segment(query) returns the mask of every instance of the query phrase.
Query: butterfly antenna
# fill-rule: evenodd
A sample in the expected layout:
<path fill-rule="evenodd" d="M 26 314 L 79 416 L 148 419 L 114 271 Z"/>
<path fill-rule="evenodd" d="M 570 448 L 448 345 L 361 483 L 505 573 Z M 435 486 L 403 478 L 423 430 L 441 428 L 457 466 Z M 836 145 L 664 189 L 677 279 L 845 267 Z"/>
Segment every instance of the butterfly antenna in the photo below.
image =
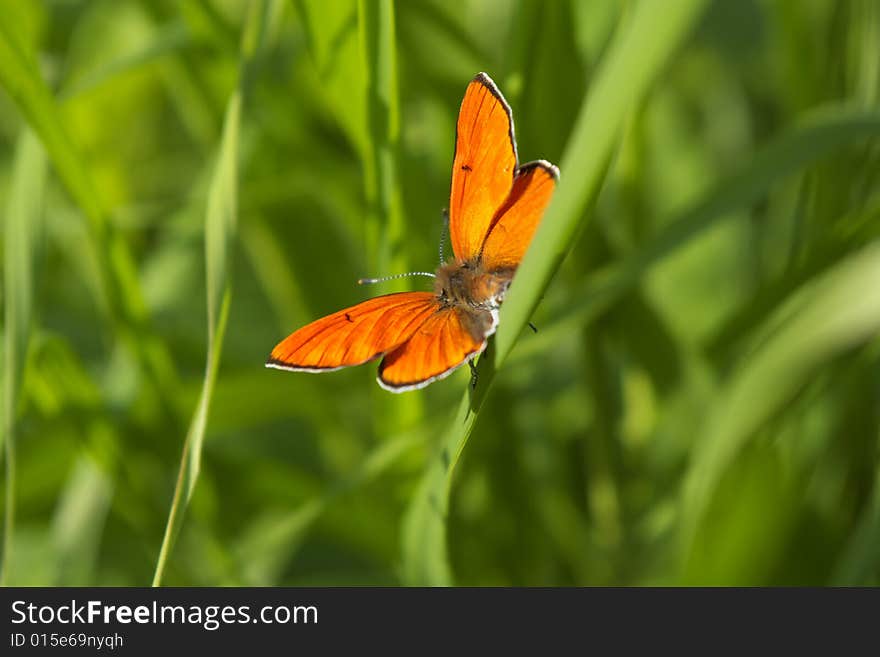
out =
<path fill-rule="evenodd" d="M 441 231 L 441 235 L 439 245 L 439 260 L 441 267 L 444 263 L 444 244 L 448 236 L 449 216 L 448 210 L 444 208 L 442 212 L 443 221 Z"/>
<path fill-rule="evenodd" d="M 362 285 L 365 284 L 372 284 L 414 276 L 425 276 L 433 278 L 435 277 L 435 273 L 418 271 L 375 278 L 362 278 L 358 279 L 358 284 Z"/>

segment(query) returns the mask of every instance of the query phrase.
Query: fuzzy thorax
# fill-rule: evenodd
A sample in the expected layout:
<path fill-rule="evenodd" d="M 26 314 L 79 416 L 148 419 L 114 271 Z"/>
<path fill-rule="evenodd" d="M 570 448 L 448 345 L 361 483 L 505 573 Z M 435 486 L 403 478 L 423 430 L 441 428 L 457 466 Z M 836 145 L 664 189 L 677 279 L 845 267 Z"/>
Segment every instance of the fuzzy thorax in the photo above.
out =
<path fill-rule="evenodd" d="M 443 305 L 464 308 L 475 308 L 489 310 L 498 309 L 512 280 L 514 269 L 506 269 L 488 272 L 477 259 L 467 261 L 446 263 L 437 270 L 435 279 L 434 290 Z"/>

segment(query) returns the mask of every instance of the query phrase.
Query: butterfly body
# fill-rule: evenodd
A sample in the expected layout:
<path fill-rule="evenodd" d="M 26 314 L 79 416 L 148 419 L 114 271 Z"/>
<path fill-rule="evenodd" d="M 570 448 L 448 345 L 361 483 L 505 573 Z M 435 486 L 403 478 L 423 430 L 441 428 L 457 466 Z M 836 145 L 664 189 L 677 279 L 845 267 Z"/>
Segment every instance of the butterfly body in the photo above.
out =
<path fill-rule="evenodd" d="M 479 261 L 466 261 L 461 263 L 446 263 L 437 270 L 434 285 L 435 293 L 442 304 L 457 307 L 490 310 L 499 308 L 512 279 L 515 269 L 506 269 L 495 272 L 487 272 Z"/>
<path fill-rule="evenodd" d="M 514 270 L 504 270 L 497 272 L 486 272 L 477 260 L 446 263 L 436 271 L 434 289 L 439 310 L 455 312 L 461 315 L 461 321 L 475 341 L 481 341 L 493 333 L 497 326 L 498 314 L 504 295 L 512 280 Z"/>
<path fill-rule="evenodd" d="M 481 72 L 469 84 L 459 113 L 449 209 L 449 233 L 455 259 L 440 266 L 435 273 L 433 292 L 403 292 L 373 298 L 315 321 L 288 336 L 274 348 L 266 364 L 270 367 L 294 371 L 323 372 L 364 363 L 382 356 L 377 380 L 382 387 L 395 393 L 420 388 L 447 375 L 482 352 L 498 324 L 499 309 L 552 194 L 559 172 L 555 166 L 543 160 L 518 165 L 511 110 L 491 78 Z"/>

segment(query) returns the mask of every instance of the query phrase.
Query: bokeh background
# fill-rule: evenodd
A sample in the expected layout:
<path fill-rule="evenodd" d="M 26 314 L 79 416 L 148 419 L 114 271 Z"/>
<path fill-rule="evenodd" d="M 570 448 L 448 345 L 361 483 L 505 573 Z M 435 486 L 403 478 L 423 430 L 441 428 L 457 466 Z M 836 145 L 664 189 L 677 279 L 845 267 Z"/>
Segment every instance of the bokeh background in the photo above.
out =
<path fill-rule="evenodd" d="M 412 583 L 404 522 L 420 481 L 469 384 L 467 369 L 422 391 L 392 396 L 375 385 L 375 364 L 319 376 L 264 369 L 270 348 L 294 328 L 375 293 L 426 286 L 422 278 L 363 288 L 358 277 L 435 268 L 460 98 L 476 71 L 489 71 L 512 104 L 521 158 L 563 161 L 575 121 L 613 42 L 640 3 L 611 1 L 321 2 L 8 0 L 0 6 L 0 208 L 4 229 L 4 583 L 22 585 L 145 585 L 153 581 L 187 436 L 202 460 L 189 503 L 181 502 L 162 582 L 171 585 L 392 585 Z M 629 108 L 602 183 L 536 313 L 496 376 L 452 480 L 445 539 L 453 582 L 466 585 L 805 585 L 880 584 L 880 7 L 875 0 L 717 0 L 707 5 L 643 98 Z M 563 185 L 578 185 L 579 171 L 562 168 Z"/>

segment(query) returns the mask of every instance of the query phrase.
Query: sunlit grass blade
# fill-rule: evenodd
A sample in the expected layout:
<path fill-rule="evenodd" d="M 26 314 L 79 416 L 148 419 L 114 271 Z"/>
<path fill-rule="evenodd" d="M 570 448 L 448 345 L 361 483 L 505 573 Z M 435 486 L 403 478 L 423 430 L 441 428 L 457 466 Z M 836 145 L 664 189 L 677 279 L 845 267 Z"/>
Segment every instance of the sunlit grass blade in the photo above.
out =
<path fill-rule="evenodd" d="M 62 122 L 57 105 L 50 91 L 44 82 L 32 57 L 25 53 L 13 32 L 14 26 L 4 21 L 0 25 L 0 82 L 21 110 L 23 115 L 44 144 L 45 148 L 66 188 L 87 217 L 97 232 L 106 231 L 107 219 L 87 169 L 84 164 Z"/>
<path fill-rule="evenodd" d="M 831 270 L 805 285 L 768 320 L 768 325 L 778 327 L 756 351 L 730 377 L 708 415 L 685 479 L 682 518 L 685 556 L 689 551 L 694 535 L 721 477 L 748 440 L 806 384 L 815 370 L 838 355 L 880 334 L 880 243 L 875 242 L 848 257 Z"/>
<path fill-rule="evenodd" d="M 199 475 L 202 448 L 212 393 L 220 358 L 230 299 L 227 276 L 229 267 L 227 247 L 235 227 L 236 216 L 238 140 L 241 109 L 241 94 L 237 89 L 229 101 L 217 165 L 209 192 L 206 219 L 206 270 L 208 317 L 208 345 L 205 377 L 197 406 L 185 439 L 178 478 L 153 582 L 154 587 L 160 585 L 169 554 L 183 521 L 183 513 L 190 500 Z"/>
<path fill-rule="evenodd" d="M 89 456 L 82 456 L 73 468 L 68 481 L 59 498 L 53 521 L 53 543 L 56 547 L 55 586 L 84 586 L 93 580 L 93 570 L 97 562 L 101 537 L 112 497 L 112 483 L 107 473 L 101 470 Z"/>
<path fill-rule="evenodd" d="M 105 303 L 122 339 L 138 358 L 167 403 L 173 394 L 175 375 L 171 359 L 162 343 L 151 332 L 145 331 L 147 316 L 134 260 L 126 243 L 110 223 L 86 163 L 79 153 L 65 126 L 58 106 L 42 77 L 33 57 L 25 51 L 10 21 L 0 21 L 0 83 L 7 91 L 36 135 L 38 135 L 55 170 L 70 195 L 87 219 L 95 242 Z"/>
<path fill-rule="evenodd" d="M 365 53 L 360 42 L 358 24 L 359 8 L 356 2 L 329 3 L 318 0 L 295 0 L 294 5 L 304 32 L 319 87 L 318 92 L 331 111 L 352 145 L 363 158 L 367 150 L 368 130 L 366 118 L 366 88 L 363 79 L 365 73 L 363 59 Z"/>
<path fill-rule="evenodd" d="M 466 443 L 495 370 L 508 355 L 517 336 L 526 325 L 548 282 L 570 247 L 571 238 L 586 219 L 585 210 L 598 191 L 609 159 L 627 114 L 643 96 L 673 51 L 681 45 L 705 4 L 705 0 L 677 0 L 671 3 L 648 2 L 637 5 L 631 19 L 615 37 L 579 115 L 561 164 L 561 182 L 518 272 L 502 311 L 494 349 L 481 356 L 477 395 L 463 399 L 456 417 L 444 436 L 441 457 L 431 464 L 408 513 L 404 537 L 404 570 L 409 584 L 445 585 L 451 583 L 445 544 L 445 517 L 448 507 L 448 494 L 454 466 Z"/>
<path fill-rule="evenodd" d="M 59 96 L 62 101 L 88 92 L 103 84 L 110 83 L 114 78 L 146 65 L 179 50 L 188 43 L 189 37 L 184 25 L 180 22 L 175 22 L 165 26 L 158 28 L 153 39 L 141 49 L 114 60 L 107 64 L 89 72 L 85 75 L 66 85 Z"/>
<path fill-rule="evenodd" d="M 16 470 L 15 448 L 17 411 L 30 333 L 33 290 L 32 276 L 34 252 L 41 232 L 43 204 L 47 165 L 45 152 L 31 130 L 25 130 L 19 139 L 13 171 L 12 184 L 5 212 L 4 237 L 5 319 L 3 384 L 3 429 L 2 438 L 6 463 L 3 555 L 0 567 L 0 586 L 10 583 L 11 576 L 15 510 Z"/>
<path fill-rule="evenodd" d="M 153 586 L 160 586 L 170 553 L 183 522 L 185 512 L 193 493 L 199 475 L 203 445 L 213 391 L 220 360 L 230 301 L 230 257 L 229 252 L 236 228 L 237 216 L 239 137 L 241 118 L 243 89 L 247 84 L 250 73 L 248 69 L 263 37 L 264 24 L 269 7 L 267 2 L 252 4 L 243 36 L 239 84 L 228 101 L 217 163 L 209 188 L 205 227 L 205 245 L 208 333 L 206 367 L 201 393 L 184 442 L 180 467 L 165 532 L 154 575 Z"/>

